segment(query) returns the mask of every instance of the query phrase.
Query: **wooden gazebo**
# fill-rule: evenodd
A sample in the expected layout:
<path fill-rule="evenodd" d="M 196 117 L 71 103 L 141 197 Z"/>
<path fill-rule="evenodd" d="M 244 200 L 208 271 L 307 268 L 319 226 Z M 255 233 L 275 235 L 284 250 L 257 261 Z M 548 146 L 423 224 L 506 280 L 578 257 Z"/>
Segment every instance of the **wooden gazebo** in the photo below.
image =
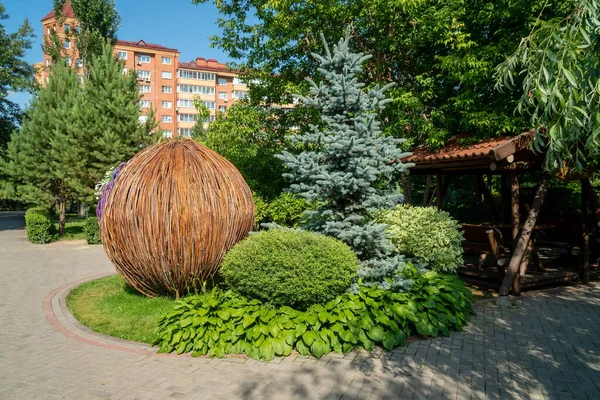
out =
<path fill-rule="evenodd" d="M 512 245 L 508 266 L 503 269 L 499 295 L 520 294 L 521 288 L 520 272 L 524 271 L 533 248 L 531 239 L 548 186 L 550 175 L 543 174 L 534 199 L 530 206 L 524 223 L 521 222 L 519 195 L 519 176 L 528 171 L 543 171 L 544 152 L 532 152 L 531 147 L 536 131 L 532 130 L 516 136 L 494 138 L 470 144 L 464 144 L 466 137 L 457 136 L 450 139 L 444 147 L 432 150 L 422 146 L 401 161 L 414 164 L 410 174 L 422 174 L 436 177 L 435 194 L 435 205 L 442 209 L 443 199 L 454 175 L 472 175 L 476 177 L 478 188 L 490 206 L 495 220 L 501 221 L 510 226 Z M 589 212 L 591 208 L 595 217 L 600 221 L 600 207 L 588 179 L 582 176 L 582 207 L 580 241 L 577 253 L 580 258 L 579 272 L 582 282 L 587 283 L 589 279 L 590 257 L 590 244 L 589 233 L 592 217 Z M 500 209 L 496 206 L 484 179 L 485 175 L 501 175 L 501 193 Z"/>

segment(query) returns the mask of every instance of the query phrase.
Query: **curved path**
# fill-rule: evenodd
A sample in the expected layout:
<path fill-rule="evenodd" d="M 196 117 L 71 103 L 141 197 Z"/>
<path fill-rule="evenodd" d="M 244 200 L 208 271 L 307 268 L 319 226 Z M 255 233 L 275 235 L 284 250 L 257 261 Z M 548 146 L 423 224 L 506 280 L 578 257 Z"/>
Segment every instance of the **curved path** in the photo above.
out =
<path fill-rule="evenodd" d="M 100 247 L 74 244 L 31 245 L 23 234 L 23 213 L 0 212 L 0 399 L 172 399 L 282 399 L 291 398 L 420 399 L 431 398 L 600 399 L 600 286 L 579 287 L 525 296 L 508 307 L 499 307 L 490 303 L 477 305 L 478 313 L 465 333 L 454 333 L 448 338 L 418 341 L 392 352 L 354 353 L 345 357 L 324 357 L 320 360 L 290 357 L 269 363 L 237 358 L 215 359 L 145 355 L 99 347 L 69 337 L 55 329 L 45 318 L 42 303 L 44 298 L 55 289 L 69 282 L 114 271 Z"/>

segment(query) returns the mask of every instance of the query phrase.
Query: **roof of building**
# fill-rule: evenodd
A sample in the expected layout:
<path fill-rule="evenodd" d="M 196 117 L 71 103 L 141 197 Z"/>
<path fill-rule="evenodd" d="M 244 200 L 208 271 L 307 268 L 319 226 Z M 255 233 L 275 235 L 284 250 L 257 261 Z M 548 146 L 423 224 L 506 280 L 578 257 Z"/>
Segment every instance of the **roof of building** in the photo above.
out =
<path fill-rule="evenodd" d="M 157 50 L 165 51 L 178 52 L 178 50 L 173 48 L 169 48 L 161 45 L 150 43 L 145 42 L 144 40 L 134 41 L 121 40 L 117 40 L 117 45 L 137 47 L 141 48 Z"/>
<path fill-rule="evenodd" d="M 519 160 L 538 161 L 544 156 L 530 151 L 529 147 L 535 137 L 535 130 L 531 130 L 518 135 L 493 138 L 470 144 L 461 144 L 467 135 L 458 135 L 449 139 L 444 147 L 436 149 L 430 149 L 426 146 L 421 146 L 414 150 L 412 154 L 402 159 L 403 163 L 415 163 L 415 169 L 438 169 L 442 170 L 447 168 L 458 169 L 462 166 L 468 167 L 486 166 L 492 163 L 504 163 L 510 155 L 510 162 L 515 161 L 515 154 L 519 153 Z"/>
<path fill-rule="evenodd" d="M 68 1 L 64 3 L 63 9 L 63 13 L 64 17 L 71 18 L 75 18 L 75 14 L 72 7 Z M 55 13 L 52 9 L 47 15 L 43 17 L 41 21 L 43 21 L 55 17 Z"/>
<path fill-rule="evenodd" d="M 179 68 L 191 69 L 198 70 L 205 70 L 219 72 L 233 72 L 228 68 L 226 64 L 220 63 L 215 59 L 206 59 L 202 57 L 199 57 L 189 62 L 179 62 Z"/>

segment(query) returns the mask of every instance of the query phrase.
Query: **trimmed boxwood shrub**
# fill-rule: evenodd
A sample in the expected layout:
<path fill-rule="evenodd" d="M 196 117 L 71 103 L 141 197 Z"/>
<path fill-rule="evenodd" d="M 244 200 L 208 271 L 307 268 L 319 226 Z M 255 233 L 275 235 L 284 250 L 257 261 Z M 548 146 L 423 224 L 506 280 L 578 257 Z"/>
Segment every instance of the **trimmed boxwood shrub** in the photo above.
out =
<path fill-rule="evenodd" d="M 88 244 L 100 244 L 101 242 L 100 232 L 98 220 L 97 216 L 90 216 L 86 218 L 84 226 L 84 232 L 86 240 Z"/>
<path fill-rule="evenodd" d="M 270 360 L 276 355 L 285 356 L 295 350 L 302 355 L 322 356 L 332 352 L 345 353 L 357 348 L 372 350 L 376 344 L 390 350 L 406 342 L 407 337 L 416 334 L 432 337 L 449 335 L 450 330 L 461 330 L 469 320 L 472 312 L 472 302 L 471 293 L 455 275 L 444 275 L 431 271 L 422 275 L 413 267 L 407 273 L 414 282 L 411 292 L 405 293 L 392 292 L 373 287 L 361 287 L 357 294 L 345 293 L 326 303 L 313 305 L 307 311 L 299 311 L 286 306 L 275 309 L 256 300 L 248 300 L 230 291 L 225 292 L 216 288 L 206 294 L 189 297 L 178 302 L 173 311 L 161 317 L 157 332 L 158 338 L 155 343 L 160 346 L 159 352 L 192 352 L 193 356 L 204 355 L 222 357 L 226 354 L 245 354 L 252 358 Z"/>
<path fill-rule="evenodd" d="M 427 263 L 430 269 L 440 272 L 454 272 L 463 262 L 463 249 L 461 244 L 464 239 L 459 229 L 461 225 L 446 212 L 438 210 L 433 207 L 415 207 L 408 205 L 399 205 L 394 209 L 382 212 L 380 218 L 381 222 L 389 225 L 388 232 L 392 235 L 391 240 L 399 253 L 412 257 L 418 261 Z"/>
<path fill-rule="evenodd" d="M 357 270 L 357 258 L 353 251 L 345 244 L 335 239 L 319 234 L 305 231 L 273 229 L 252 235 L 234 246 L 226 255 L 220 270 L 226 284 L 242 295 L 278 306 L 286 305 L 302 309 L 314 303 L 324 303 L 347 289 L 355 278 Z"/>
<path fill-rule="evenodd" d="M 31 243 L 42 244 L 48 243 L 56 239 L 57 233 L 56 228 L 52 222 L 49 211 L 46 209 L 39 207 L 27 209 L 25 214 L 26 230 L 27 236 Z"/>

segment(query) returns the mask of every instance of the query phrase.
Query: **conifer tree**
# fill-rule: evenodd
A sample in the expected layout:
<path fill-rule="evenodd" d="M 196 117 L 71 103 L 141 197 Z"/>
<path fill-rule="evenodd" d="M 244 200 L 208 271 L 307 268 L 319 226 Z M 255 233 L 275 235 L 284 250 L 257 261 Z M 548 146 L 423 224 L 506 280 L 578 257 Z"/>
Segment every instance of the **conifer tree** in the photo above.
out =
<path fill-rule="evenodd" d="M 86 181 L 79 191 L 82 200 L 93 201 L 94 185 L 104 176 L 107 170 L 130 158 L 155 137 L 152 133 L 157 126 L 153 113 L 149 114 L 146 122 L 141 123 L 139 117 L 140 113 L 139 104 L 141 97 L 135 73 L 124 73 L 124 64 L 114 56 L 113 48 L 109 42 L 105 42 L 102 54 L 93 58 L 89 66 L 89 75 L 83 82 L 83 92 L 74 106 L 75 122 L 73 126 L 74 134 L 86 150 Z"/>
<path fill-rule="evenodd" d="M 320 206 L 309 212 L 309 221 L 306 228 L 324 233 L 340 239 L 354 249 L 362 263 L 362 269 L 359 274 L 366 284 L 377 283 L 385 288 L 403 289 L 408 283 L 402 275 L 403 260 L 392 253 L 393 249 L 386 233 L 386 225 L 374 222 L 372 216 L 377 210 L 394 207 L 394 199 L 391 193 L 397 179 L 407 166 L 398 161 L 405 155 L 399 147 L 404 140 L 382 135 L 378 115 L 390 100 L 383 95 L 390 85 L 368 89 L 356 78 L 362 69 L 362 65 L 370 56 L 352 52 L 349 47 L 349 33 L 330 51 L 323 38 L 326 55 L 312 54 L 320 63 L 319 71 L 323 76 L 323 81 L 318 84 L 309 79 L 310 97 L 299 97 L 308 106 L 320 110 L 322 117 L 322 126 L 311 126 L 309 132 L 292 136 L 292 141 L 303 145 L 307 150 L 297 155 L 286 152 L 279 156 L 290 171 L 286 176 L 292 180 L 291 191 L 297 193 Z"/>
<path fill-rule="evenodd" d="M 75 120 L 74 106 L 80 95 L 80 89 L 77 77 L 74 71 L 63 63 L 59 63 L 52 67 L 48 86 L 40 89 L 39 93 L 26 113 L 22 129 L 12 135 L 8 150 L 9 158 L 8 169 L 10 174 L 19 181 L 18 192 L 22 200 L 28 203 L 49 206 L 56 205 L 59 211 L 59 235 L 64 234 L 67 201 L 77 198 L 77 192 L 80 187 L 86 158 L 84 148 L 81 147 L 78 139 L 73 133 L 72 127 Z"/>

